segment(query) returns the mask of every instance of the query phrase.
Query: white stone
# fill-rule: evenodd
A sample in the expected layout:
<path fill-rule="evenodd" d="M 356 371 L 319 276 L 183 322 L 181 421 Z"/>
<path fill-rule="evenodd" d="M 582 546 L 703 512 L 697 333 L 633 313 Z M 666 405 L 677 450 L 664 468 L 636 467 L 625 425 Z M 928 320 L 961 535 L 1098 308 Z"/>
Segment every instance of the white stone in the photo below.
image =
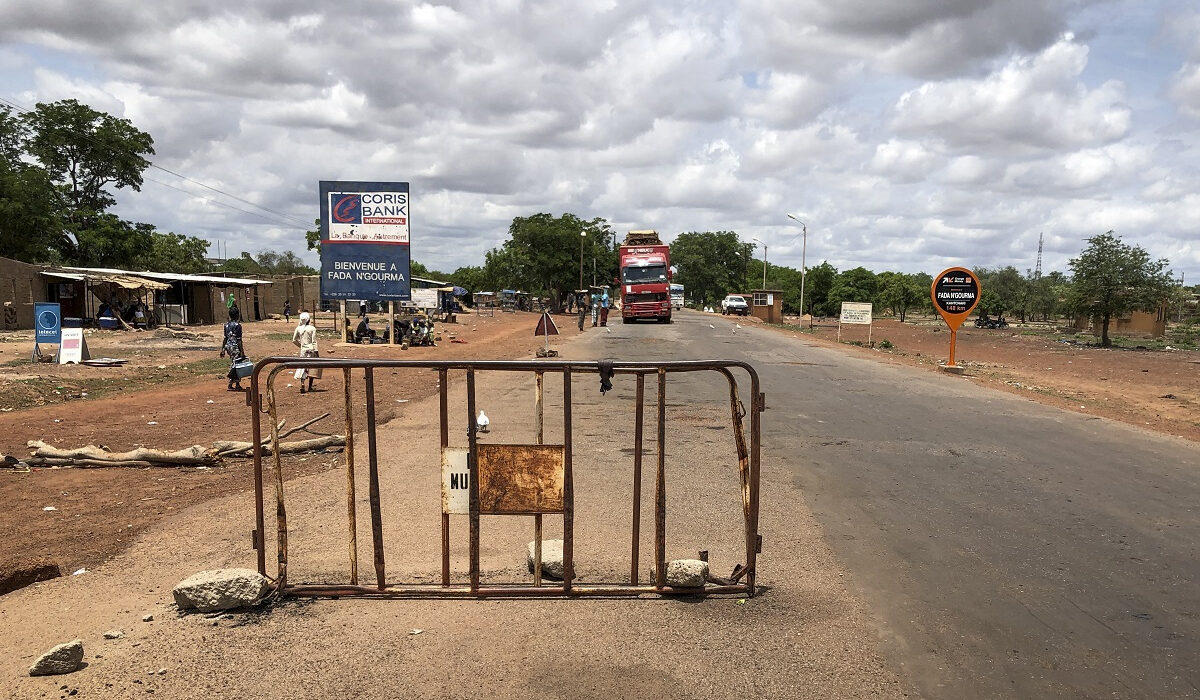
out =
<path fill-rule="evenodd" d="M 106 631 L 103 635 L 105 639 L 119 639 L 125 636 L 123 630 L 117 629 Z"/>
<path fill-rule="evenodd" d="M 542 540 L 542 573 L 544 577 L 562 580 L 563 576 L 563 540 L 559 539 Z M 534 571 L 534 555 L 535 543 L 531 540 L 527 546 L 527 565 L 530 572 Z"/>
<path fill-rule="evenodd" d="M 204 613 L 231 609 L 250 605 L 258 601 L 266 592 L 269 586 L 267 579 L 254 570 L 241 568 L 203 571 L 193 575 L 178 584 L 173 591 L 173 597 L 178 607 L 185 610 L 194 609 Z"/>
<path fill-rule="evenodd" d="M 666 579 L 666 584 L 671 587 L 688 588 L 700 588 L 704 586 L 709 572 L 709 563 L 700 560 L 688 559 L 670 561 L 667 566 Z"/>
<path fill-rule="evenodd" d="M 78 670 L 82 664 L 84 652 L 82 640 L 77 639 L 70 642 L 58 645 L 40 657 L 29 669 L 29 675 L 33 676 L 67 674 Z"/>

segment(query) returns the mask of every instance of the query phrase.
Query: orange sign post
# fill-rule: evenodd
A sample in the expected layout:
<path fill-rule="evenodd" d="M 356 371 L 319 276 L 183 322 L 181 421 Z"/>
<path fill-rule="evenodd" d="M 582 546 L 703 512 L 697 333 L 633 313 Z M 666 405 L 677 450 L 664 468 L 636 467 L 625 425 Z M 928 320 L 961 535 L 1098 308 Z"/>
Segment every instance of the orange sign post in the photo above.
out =
<path fill-rule="evenodd" d="M 954 267 L 945 270 L 935 277 L 931 286 L 931 298 L 936 309 L 951 330 L 948 368 L 957 368 L 955 361 L 956 339 L 958 329 L 978 303 L 981 292 L 981 286 L 977 277 L 971 270 L 961 267 Z"/>

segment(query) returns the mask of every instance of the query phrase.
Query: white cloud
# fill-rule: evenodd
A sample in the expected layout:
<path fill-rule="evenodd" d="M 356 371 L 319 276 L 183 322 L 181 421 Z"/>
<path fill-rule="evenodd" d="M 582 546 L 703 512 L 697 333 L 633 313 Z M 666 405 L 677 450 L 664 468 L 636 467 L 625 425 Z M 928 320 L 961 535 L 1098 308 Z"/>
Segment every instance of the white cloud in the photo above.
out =
<path fill-rule="evenodd" d="M 1065 261 L 1085 237 L 1112 227 L 1156 254 L 1177 254 L 1196 268 L 1200 175 L 1194 164 L 1200 139 L 1190 118 L 1165 126 L 1154 110 L 1200 118 L 1200 18 L 1195 12 L 1169 20 L 1179 48 L 1174 55 L 1148 32 L 1118 25 L 1137 0 L 1113 0 L 1112 12 L 1088 12 L 1093 0 L 915 0 L 899 3 L 853 0 L 634 3 L 623 0 L 461 3 L 347 0 L 335 7 L 314 0 L 175 3 L 10 1 L 0 4 L 0 91 L 24 104 L 73 97 L 130 120 L 154 136 L 158 164 L 284 214 L 255 216 L 216 204 L 250 207 L 155 170 L 146 175 L 195 194 L 190 196 L 149 181 L 140 193 L 118 192 L 121 214 L 171 230 L 231 241 L 230 248 L 303 250 L 302 230 L 316 215 L 316 181 L 323 179 L 410 180 L 413 188 L 414 256 L 437 269 L 481 263 L 483 252 L 503 241 L 511 218 L 541 211 L 605 217 L 616 227 L 656 227 L 669 238 L 684 230 L 733 230 L 768 242 L 773 262 L 799 265 L 799 230 L 783 214 L 801 209 L 809 221 L 809 263 L 928 270 L 958 258 L 971 264 L 1031 266 L 1038 231 L 1054 236 L 1047 266 Z M 1155 57 L 1128 66 L 1170 66 L 1131 77 L 1114 69 L 1124 56 L 1109 54 L 1117 37 L 1136 36 L 1128 51 Z M 1161 95 L 1138 88 L 1162 85 Z"/>
<path fill-rule="evenodd" d="M 1181 67 L 1172 77 L 1168 85 L 1168 92 L 1171 98 L 1182 112 L 1194 118 L 1200 119 L 1200 63 L 1188 63 Z"/>
<path fill-rule="evenodd" d="M 953 147 L 995 152 L 1016 149 L 1027 151 L 1084 147 L 1114 142 L 1127 134 L 1132 124 L 1131 110 L 1124 102 L 1124 87 L 1119 81 L 1107 81 L 1095 89 L 1089 89 L 1078 80 L 1087 63 L 1088 48 L 1068 35 L 1036 56 L 1014 58 L 999 70 L 981 79 L 962 79 L 926 84 L 902 94 L 896 105 L 893 126 L 899 132 L 911 135 L 935 135 Z"/>
<path fill-rule="evenodd" d="M 939 160 L 937 155 L 920 142 L 892 139 L 878 145 L 871 163 L 871 169 L 877 173 L 892 176 L 895 181 L 904 182 L 915 182 L 923 180 Z"/>

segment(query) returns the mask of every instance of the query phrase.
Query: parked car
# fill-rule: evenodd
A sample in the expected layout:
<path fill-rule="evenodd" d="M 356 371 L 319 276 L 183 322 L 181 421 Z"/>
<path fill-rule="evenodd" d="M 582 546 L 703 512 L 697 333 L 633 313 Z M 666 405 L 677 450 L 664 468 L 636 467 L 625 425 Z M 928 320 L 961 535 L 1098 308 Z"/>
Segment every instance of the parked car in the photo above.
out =
<path fill-rule="evenodd" d="M 732 314 L 745 316 L 749 314 L 750 310 L 747 302 L 743 296 L 737 295 L 728 295 L 721 301 L 722 313 L 726 315 Z"/>

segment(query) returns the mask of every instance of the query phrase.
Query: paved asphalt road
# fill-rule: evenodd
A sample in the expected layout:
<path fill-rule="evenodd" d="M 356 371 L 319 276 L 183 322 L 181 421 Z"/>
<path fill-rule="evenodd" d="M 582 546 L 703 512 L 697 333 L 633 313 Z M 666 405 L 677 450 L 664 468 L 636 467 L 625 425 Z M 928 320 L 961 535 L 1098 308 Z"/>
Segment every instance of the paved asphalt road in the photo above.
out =
<path fill-rule="evenodd" d="M 1112 422 L 1049 408 L 950 376 L 878 363 L 793 337 L 714 316 L 683 311 L 672 326 L 614 323 L 609 333 L 590 331 L 584 340 L 598 355 L 632 359 L 623 353 L 634 348 L 656 359 L 745 359 L 753 363 L 762 376 L 769 409 L 764 416 L 764 461 L 785 464 L 825 531 L 826 538 L 876 618 L 882 651 L 914 691 L 930 698 L 1034 697 L 1200 697 L 1200 568 L 1197 506 L 1200 502 L 1200 451 L 1194 443 L 1146 433 Z M 629 343 L 647 335 L 678 342 Z"/>

